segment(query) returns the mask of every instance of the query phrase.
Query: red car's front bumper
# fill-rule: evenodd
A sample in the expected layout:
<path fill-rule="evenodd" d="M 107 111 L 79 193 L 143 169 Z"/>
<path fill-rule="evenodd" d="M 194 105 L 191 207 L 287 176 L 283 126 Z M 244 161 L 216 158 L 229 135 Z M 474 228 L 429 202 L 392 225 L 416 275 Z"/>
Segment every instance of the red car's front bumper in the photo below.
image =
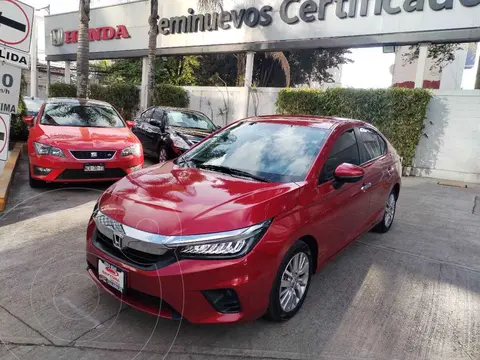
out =
<path fill-rule="evenodd" d="M 267 309 L 270 293 L 277 269 L 277 259 L 273 257 L 265 257 L 265 254 L 257 250 L 260 244 L 248 254 L 240 259 L 224 260 L 185 260 L 173 261 L 168 265 L 155 269 L 141 269 L 130 262 L 127 257 L 123 257 L 98 245 L 97 234 L 95 224 L 91 219 L 87 232 L 87 252 L 88 272 L 98 285 L 102 286 L 109 293 L 130 306 L 157 316 L 174 319 L 182 317 L 187 320 L 194 323 L 227 323 L 241 321 L 250 321 L 262 316 Z M 222 313 L 216 310 L 204 294 L 206 290 L 230 289 L 234 291 L 238 297 L 239 311 L 232 313 Z M 126 276 L 125 290 L 122 294 L 108 285 L 100 281 L 98 277 L 98 262 L 99 258 L 119 268 L 125 272 Z"/>
<path fill-rule="evenodd" d="M 119 157 L 118 151 L 112 159 L 104 160 L 83 160 L 75 159 L 70 153 L 66 152 L 65 157 L 59 157 L 47 155 L 38 156 L 34 151 L 29 154 L 30 170 L 30 174 L 33 179 L 49 182 L 68 182 L 115 181 L 120 179 L 126 175 L 138 169 L 139 166 L 143 167 L 144 161 L 143 155 L 137 156 L 133 156 Z M 84 163 L 93 164 L 104 164 L 105 171 L 98 173 L 88 173 L 84 172 Z M 35 167 L 39 167 L 52 169 L 48 175 L 42 175 L 37 172 Z"/>

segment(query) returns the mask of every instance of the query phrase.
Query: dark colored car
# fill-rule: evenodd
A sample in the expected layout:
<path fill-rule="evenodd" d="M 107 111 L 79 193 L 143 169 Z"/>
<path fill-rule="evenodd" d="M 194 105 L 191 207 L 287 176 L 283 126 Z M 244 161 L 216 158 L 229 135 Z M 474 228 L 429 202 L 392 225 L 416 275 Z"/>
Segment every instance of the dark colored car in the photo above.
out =
<path fill-rule="evenodd" d="M 182 317 L 194 323 L 222 323 L 252 320 L 265 314 L 271 319 L 279 321 L 292 317 L 302 306 L 311 283 L 312 275 L 339 252 L 366 231 L 388 232 L 392 225 L 401 183 L 401 164 L 397 152 L 379 130 L 364 122 L 344 119 L 294 116 L 270 116 L 250 118 L 236 122 L 213 134 L 175 160 L 147 168 L 126 176 L 107 190 L 99 199 L 88 225 L 86 254 L 90 276 L 109 293 L 129 305 L 157 316 L 177 319 Z"/>
<path fill-rule="evenodd" d="M 180 155 L 194 145 L 199 142 L 219 128 L 204 114 L 193 110 L 161 107 L 151 107 L 142 113 L 135 120 L 135 124 L 132 129 L 133 133 L 138 137 L 143 146 L 145 154 L 156 158 L 160 163 L 174 158 Z"/>

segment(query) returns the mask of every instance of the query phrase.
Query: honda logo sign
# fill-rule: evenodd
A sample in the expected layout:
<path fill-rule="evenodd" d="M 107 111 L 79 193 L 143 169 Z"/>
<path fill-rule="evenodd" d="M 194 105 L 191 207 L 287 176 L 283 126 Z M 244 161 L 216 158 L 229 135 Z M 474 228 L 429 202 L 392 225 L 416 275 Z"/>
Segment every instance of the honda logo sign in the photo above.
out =
<path fill-rule="evenodd" d="M 53 29 L 51 32 L 51 39 L 52 45 L 57 46 L 61 46 L 64 44 L 65 40 L 65 34 L 63 29 L 62 29 L 56 28 L 58 29 Z"/>

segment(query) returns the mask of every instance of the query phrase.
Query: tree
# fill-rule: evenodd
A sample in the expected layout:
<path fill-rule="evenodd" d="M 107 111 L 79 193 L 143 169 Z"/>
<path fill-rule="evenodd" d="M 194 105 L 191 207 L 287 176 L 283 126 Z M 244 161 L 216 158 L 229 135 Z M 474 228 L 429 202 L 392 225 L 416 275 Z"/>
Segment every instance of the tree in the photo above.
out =
<path fill-rule="evenodd" d="M 290 67 L 287 59 L 283 52 L 272 52 L 267 55 L 279 63 L 284 73 L 286 81 L 286 86 L 289 87 L 290 85 Z M 245 77 L 246 57 L 246 53 L 240 53 L 236 55 L 237 59 L 237 86 L 243 86 Z M 223 12 L 223 0 L 197 0 L 198 5 L 200 9 L 205 11 L 212 10 L 218 7 Z"/>
<path fill-rule="evenodd" d="M 82 98 L 87 98 L 88 90 L 89 66 L 89 31 L 90 9 L 90 0 L 79 0 L 79 20 L 78 35 L 77 58 L 77 97 Z"/>
<path fill-rule="evenodd" d="M 475 89 L 480 89 L 480 56 L 478 60 L 478 62 L 476 75 L 475 84 Z"/>
<path fill-rule="evenodd" d="M 433 59 L 433 63 L 430 70 L 436 69 L 440 72 L 442 72 L 443 68 L 455 60 L 455 52 L 462 49 L 461 45 L 457 43 L 451 43 L 449 44 L 433 44 L 428 47 L 428 53 L 427 58 Z M 402 54 L 404 59 L 405 63 L 411 64 L 418 60 L 420 50 L 419 45 L 411 45 L 409 48 L 409 52 Z"/>
<path fill-rule="evenodd" d="M 332 75 L 328 70 L 343 64 L 351 63 L 353 61 L 346 57 L 351 51 L 340 49 L 308 49 L 284 53 L 290 67 L 291 79 L 291 86 L 306 85 L 312 86 L 316 83 L 325 83 L 332 81 Z M 254 83 L 259 87 L 282 87 L 286 86 L 287 80 L 285 77 L 285 72 L 281 69 L 279 64 L 266 54 L 259 54 L 256 57 L 254 72 Z"/>
<path fill-rule="evenodd" d="M 150 28 L 149 31 L 148 56 L 148 74 L 147 97 L 147 108 L 153 105 L 155 82 L 155 73 L 156 57 L 157 39 L 159 31 L 158 26 L 158 0 L 151 0 L 151 7 L 150 16 L 148 20 Z"/>

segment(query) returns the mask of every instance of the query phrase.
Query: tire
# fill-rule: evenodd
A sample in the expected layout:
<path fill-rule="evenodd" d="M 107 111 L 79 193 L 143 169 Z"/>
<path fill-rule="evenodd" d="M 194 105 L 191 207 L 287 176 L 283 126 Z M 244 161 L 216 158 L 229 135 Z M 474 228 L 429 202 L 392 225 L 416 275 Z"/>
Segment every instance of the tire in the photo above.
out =
<path fill-rule="evenodd" d="M 393 224 L 395 216 L 396 210 L 397 197 L 393 189 L 386 202 L 384 215 L 381 222 L 374 227 L 372 231 L 379 233 L 385 233 L 389 231 Z"/>
<path fill-rule="evenodd" d="M 30 174 L 29 176 L 29 184 L 31 188 L 41 188 L 45 187 L 46 183 L 43 181 L 35 179 L 32 178 Z"/>
<path fill-rule="evenodd" d="M 285 256 L 280 265 L 270 296 L 269 305 L 265 317 L 269 320 L 278 322 L 285 321 L 293 317 L 301 308 L 306 297 L 309 289 L 313 272 L 313 263 L 310 249 L 306 243 L 300 240 L 291 247 Z M 289 278 L 286 272 L 298 268 L 302 268 L 301 263 L 306 259 L 308 262 L 303 277 L 295 274 L 293 271 L 291 273 L 295 276 L 293 285 Z M 302 278 L 304 283 L 303 293 L 299 297 L 299 290 L 302 289 Z M 291 301 L 282 302 L 282 300 L 291 299 L 293 295 L 297 296 Z M 299 262 L 297 267 L 295 264 L 296 258 Z M 295 290 L 292 289 L 288 283 L 292 284 Z M 285 281 L 282 286 L 282 279 Z"/>
<path fill-rule="evenodd" d="M 170 159 L 170 155 L 168 150 L 166 146 L 160 146 L 158 151 L 157 156 L 158 163 L 162 163 L 169 160 Z"/>

